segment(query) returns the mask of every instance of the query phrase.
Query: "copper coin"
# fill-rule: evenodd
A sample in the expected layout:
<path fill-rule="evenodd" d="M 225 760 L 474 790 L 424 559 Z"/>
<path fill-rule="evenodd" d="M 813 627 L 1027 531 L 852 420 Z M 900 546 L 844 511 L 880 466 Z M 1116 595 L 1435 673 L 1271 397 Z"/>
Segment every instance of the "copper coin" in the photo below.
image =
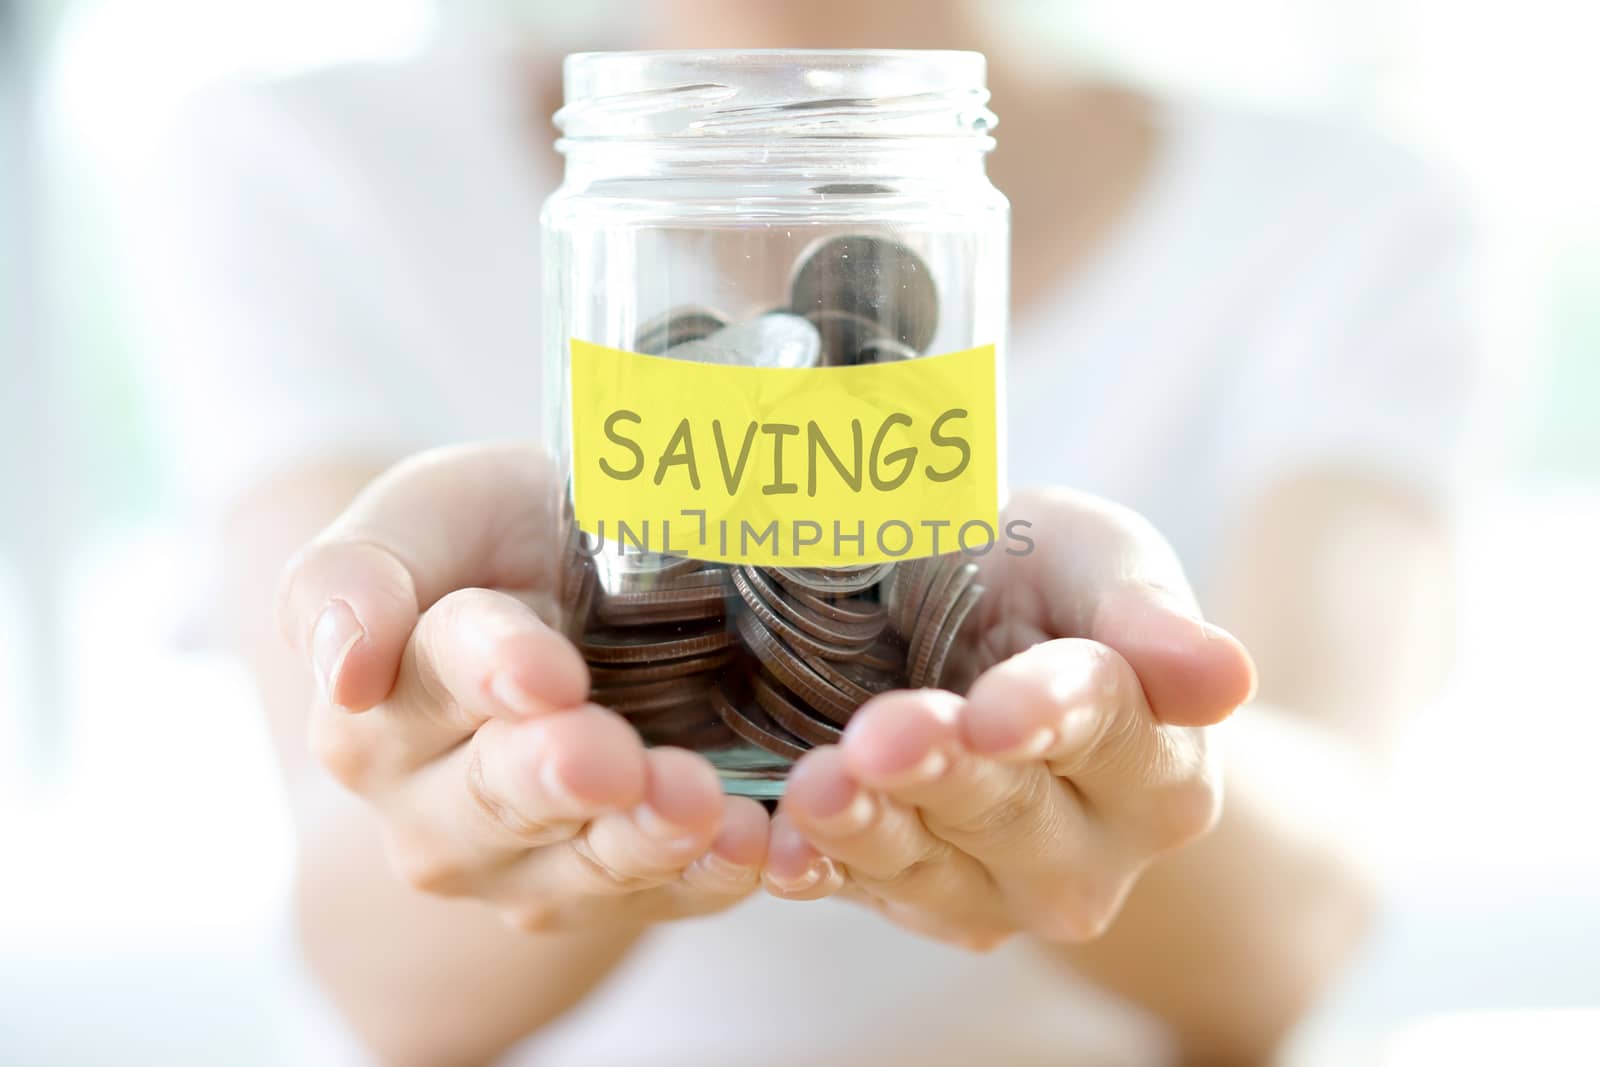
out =
<path fill-rule="evenodd" d="M 857 594 L 876 584 L 892 572 L 894 563 L 868 565 L 857 568 L 803 568 L 781 567 L 773 568 L 777 575 L 791 583 L 821 596 L 845 596 Z"/>
<path fill-rule="evenodd" d="M 624 714 L 636 714 L 673 708 L 701 699 L 711 683 L 710 675 L 697 675 L 617 687 L 596 687 L 591 691 L 590 700 Z"/>
<path fill-rule="evenodd" d="M 799 759 L 811 747 L 782 728 L 756 702 L 744 700 L 735 701 L 719 687 L 714 687 L 710 694 L 711 704 L 728 728 L 743 739 L 770 753 L 792 760 Z"/>
<path fill-rule="evenodd" d="M 862 653 L 857 662 L 863 667 L 891 674 L 903 674 L 906 664 L 906 648 L 901 642 L 891 637 L 884 636 Z"/>
<path fill-rule="evenodd" d="M 865 234 L 822 238 L 802 252 L 791 282 L 791 306 L 799 314 L 822 310 L 841 311 L 862 316 L 884 326 L 890 335 L 920 353 L 933 341 L 939 319 L 938 289 L 926 262 L 911 248 L 886 236 Z"/>
<path fill-rule="evenodd" d="M 738 651 L 734 648 L 728 647 L 700 656 L 692 656 L 654 662 L 615 666 L 592 664 L 589 669 L 592 684 L 595 688 L 624 686 L 714 672 L 724 667 L 733 660 Z"/>
<path fill-rule="evenodd" d="M 616 625 L 631 625 L 649 622 L 685 621 L 721 617 L 725 610 L 725 589 L 721 583 L 684 588 L 671 588 L 627 593 L 599 594 L 594 609 L 595 615 L 602 621 Z"/>
<path fill-rule="evenodd" d="M 751 578 L 751 584 L 755 585 L 771 607 L 796 626 L 824 643 L 848 649 L 851 657 L 858 655 L 871 645 L 882 629 L 882 620 L 854 621 L 845 622 L 837 621 L 800 603 L 792 594 L 770 582 L 762 589 L 758 580 Z"/>
<path fill-rule="evenodd" d="M 937 580 L 941 570 L 948 566 L 948 556 L 922 558 L 902 565 L 895 571 L 893 587 L 885 595 L 891 607 L 896 631 L 903 639 L 909 639 L 930 584 Z"/>
<path fill-rule="evenodd" d="M 755 676 L 753 683 L 756 700 L 779 725 L 798 738 L 813 745 L 824 745 L 839 742 L 843 732 L 836 726 L 813 716 L 801 700 L 788 691 L 775 679 L 763 672 Z"/>
<path fill-rule="evenodd" d="M 900 672 L 886 672 L 865 666 L 858 661 L 834 662 L 818 659 L 807 663 L 823 681 L 841 694 L 850 708 L 841 721 L 841 726 L 853 714 L 855 709 L 877 694 L 896 687 L 900 682 Z"/>
<path fill-rule="evenodd" d="M 644 553 L 629 550 L 600 561 L 596 566 L 605 573 L 607 587 L 615 587 L 616 591 L 627 592 L 658 587 L 660 583 L 700 571 L 704 566 L 701 560 L 665 553 Z"/>
<path fill-rule="evenodd" d="M 854 701 L 823 679 L 815 669 L 762 625 L 753 613 L 740 613 L 737 624 L 739 633 L 746 646 L 769 671 L 823 717 L 842 726 L 861 701 Z"/>
<path fill-rule="evenodd" d="M 727 319 L 716 311 L 698 306 L 686 305 L 671 309 L 643 323 L 635 333 L 634 350 L 645 354 L 662 355 L 671 347 L 708 336 L 727 325 Z"/>
<path fill-rule="evenodd" d="M 685 699 L 673 704 L 634 713 L 623 713 L 631 725 L 642 733 L 648 731 L 657 736 L 666 736 L 696 730 L 710 721 L 719 721 L 709 702 L 710 687 L 708 686 L 693 695 L 692 699 Z"/>
<path fill-rule="evenodd" d="M 984 586 L 973 584 L 965 589 L 960 599 L 952 609 L 941 633 L 934 643 L 920 681 L 913 681 L 914 685 L 938 686 L 942 681 L 946 662 L 965 621 L 972 611 L 981 600 L 984 593 Z"/>
<path fill-rule="evenodd" d="M 752 578 L 748 568 L 740 568 L 734 572 L 734 584 L 744 602 L 766 628 L 776 634 L 797 651 L 805 655 L 833 659 L 849 659 L 864 648 L 864 643 L 847 644 L 835 644 L 806 632 L 787 619 L 766 600 L 755 586 L 760 580 L 759 575 Z"/>
<path fill-rule="evenodd" d="M 940 638 L 954 608 L 968 587 L 973 584 L 977 569 L 972 563 L 962 563 L 952 568 L 947 568 L 930 587 L 916 621 L 907 654 L 908 664 L 908 680 L 913 687 L 926 684 L 930 659 L 935 645 Z"/>
<path fill-rule="evenodd" d="M 647 743 L 653 746 L 673 746 L 696 752 L 711 752 L 737 745 L 740 739 L 708 708 L 706 722 L 697 726 L 660 731 L 653 728 L 639 728 L 638 732 Z"/>
<path fill-rule="evenodd" d="M 674 625 L 663 625 L 622 629 L 611 628 L 586 632 L 578 641 L 580 652 L 591 662 L 605 664 L 644 663 L 706 654 L 730 647 L 736 640 L 736 634 L 722 625 L 689 629 Z"/>
<path fill-rule="evenodd" d="M 887 622 L 886 608 L 881 601 L 858 596 L 840 597 L 823 597 L 775 572 L 762 570 L 762 577 L 782 587 L 782 591 L 790 601 L 806 612 L 835 622 L 865 629 L 875 627 L 879 632 Z"/>

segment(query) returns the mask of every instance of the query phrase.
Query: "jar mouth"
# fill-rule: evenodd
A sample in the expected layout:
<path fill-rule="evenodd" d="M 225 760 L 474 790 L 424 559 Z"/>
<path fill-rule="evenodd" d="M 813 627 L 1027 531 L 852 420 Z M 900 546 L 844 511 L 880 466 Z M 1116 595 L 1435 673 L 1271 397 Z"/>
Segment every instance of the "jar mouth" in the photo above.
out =
<path fill-rule="evenodd" d="M 566 142 L 672 139 L 962 138 L 986 143 L 997 119 L 987 107 L 986 61 L 981 52 L 885 49 L 823 50 L 758 49 L 595 52 L 568 55 L 564 65 L 565 104 L 554 118 Z"/>

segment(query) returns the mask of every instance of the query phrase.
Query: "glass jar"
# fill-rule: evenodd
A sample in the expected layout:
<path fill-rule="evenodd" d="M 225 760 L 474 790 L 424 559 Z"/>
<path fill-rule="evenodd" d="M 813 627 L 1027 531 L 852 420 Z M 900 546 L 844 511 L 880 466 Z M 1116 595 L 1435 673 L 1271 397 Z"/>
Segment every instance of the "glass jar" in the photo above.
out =
<path fill-rule="evenodd" d="M 565 60 L 565 105 L 556 117 L 567 174 L 544 208 L 547 395 L 560 403 L 546 420 L 562 506 L 562 604 L 566 627 L 590 664 L 594 699 L 629 718 L 647 741 L 706 753 L 731 793 L 777 797 L 790 764 L 810 746 L 835 742 L 857 706 L 887 688 L 964 685 L 979 619 L 999 610 L 981 583 L 981 558 L 1003 545 L 1002 360 L 1008 315 L 1008 205 L 984 173 L 995 117 L 986 109 L 985 58 L 974 52 L 878 51 L 594 52 Z"/>

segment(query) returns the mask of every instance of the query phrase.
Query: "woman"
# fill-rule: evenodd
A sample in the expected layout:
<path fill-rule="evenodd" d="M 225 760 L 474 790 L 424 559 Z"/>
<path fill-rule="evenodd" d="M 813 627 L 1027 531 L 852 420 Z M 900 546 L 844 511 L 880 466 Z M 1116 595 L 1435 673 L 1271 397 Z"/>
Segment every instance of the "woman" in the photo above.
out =
<path fill-rule="evenodd" d="M 474 445 L 406 462 L 356 496 L 394 458 L 434 444 L 532 435 L 540 385 L 527 293 L 537 292 L 536 210 L 555 179 L 544 120 L 554 103 L 552 59 L 456 46 L 408 64 L 215 92 L 186 122 L 163 230 L 164 347 L 192 483 L 226 508 L 227 609 L 270 711 L 302 831 L 297 914 L 308 964 L 356 1034 L 386 1064 L 486 1063 L 509 1053 L 543 1063 L 1265 1062 L 1355 945 L 1371 905 L 1362 827 L 1389 727 L 1427 692 L 1442 661 L 1448 588 L 1443 513 L 1470 374 L 1455 279 L 1460 227 L 1424 169 L 1369 138 L 1076 82 L 988 34 L 974 2 L 660 0 L 629 46 L 982 48 L 1002 125 L 990 173 L 1013 204 L 1015 324 L 1009 358 L 1010 479 L 1047 488 L 1019 496 L 1044 533 L 1022 582 L 1042 594 L 1027 620 L 1038 643 L 988 671 L 965 699 L 933 692 L 891 694 L 863 709 L 845 742 L 802 760 L 779 816 L 719 793 L 708 766 L 679 752 L 646 752 L 608 711 L 583 704 L 586 678 L 573 650 L 527 607 L 543 590 L 534 564 L 483 531 L 538 527 L 518 450 Z"/>

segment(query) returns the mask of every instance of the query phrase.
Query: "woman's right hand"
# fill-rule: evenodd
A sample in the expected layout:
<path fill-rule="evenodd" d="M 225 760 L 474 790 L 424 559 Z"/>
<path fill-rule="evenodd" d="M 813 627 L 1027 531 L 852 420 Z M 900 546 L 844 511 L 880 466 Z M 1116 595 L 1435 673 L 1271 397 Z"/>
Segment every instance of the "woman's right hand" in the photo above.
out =
<path fill-rule="evenodd" d="M 285 572 L 279 614 L 286 636 L 311 667 L 319 687 L 310 727 L 311 751 L 333 776 L 377 810 L 397 874 L 424 893 L 483 899 L 520 930 L 545 931 L 704 914 L 736 902 L 757 887 L 768 844 L 769 819 L 757 801 L 723 796 L 715 772 L 702 757 L 679 749 L 645 749 L 634 730 L 616 713 L 586 701 L 589 679 L 585 663 L 558 628 L 557 586 L 563 551 L 546 462 L 532 447 L 474 446 L 427 452 L 395 467 L 367 488 L 334 524 L 298 553 Z"/>

